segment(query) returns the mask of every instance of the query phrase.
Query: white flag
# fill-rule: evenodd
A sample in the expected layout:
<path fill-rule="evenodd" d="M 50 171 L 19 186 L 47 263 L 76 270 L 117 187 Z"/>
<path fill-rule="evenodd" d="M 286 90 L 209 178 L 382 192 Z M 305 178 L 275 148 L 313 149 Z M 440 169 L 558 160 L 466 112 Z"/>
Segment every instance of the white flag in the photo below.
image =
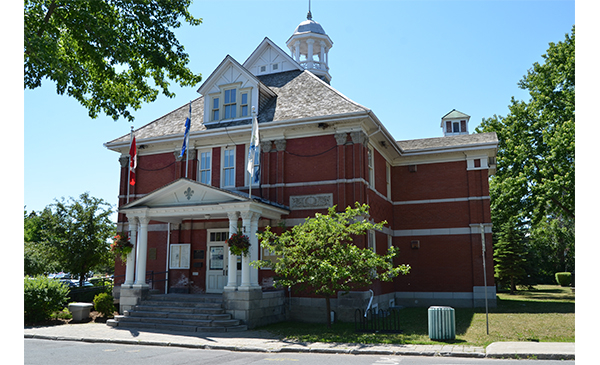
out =
<path fill-rule="evenodd" d="M 255 176 L 254 175 L 254 168 L 256 152 L 258 150 L 259 142 L 259 136 L 258 123 L 255 111 L 253 109 L 253 114 L 252 131 L 249 149 L 248 152 L 248 157 L 247 170 L 251 177 Z"/>

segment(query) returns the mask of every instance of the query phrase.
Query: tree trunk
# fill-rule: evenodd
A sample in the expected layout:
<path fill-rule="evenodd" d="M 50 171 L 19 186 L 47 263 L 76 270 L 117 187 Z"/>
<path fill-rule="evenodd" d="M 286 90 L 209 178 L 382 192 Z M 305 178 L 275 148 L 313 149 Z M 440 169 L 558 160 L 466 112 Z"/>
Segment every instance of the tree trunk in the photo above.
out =
<path fill-rule="evenodd" d="M 326 297 L 325 295 L 326 303 L 326 308 L 327 324 L 327 328 L 331 328 L 331 317 L 330 313 L 331 313 L 330 301 L 330 297 L 328 294 Z"/>

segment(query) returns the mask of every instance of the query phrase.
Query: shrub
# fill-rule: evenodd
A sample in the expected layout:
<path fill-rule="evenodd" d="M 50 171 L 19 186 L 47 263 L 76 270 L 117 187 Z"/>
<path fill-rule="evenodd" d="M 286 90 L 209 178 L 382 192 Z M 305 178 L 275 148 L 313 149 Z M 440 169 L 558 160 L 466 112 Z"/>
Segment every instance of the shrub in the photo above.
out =
<path fill-rule="evenodd" d="M 44 276 L 40 276 L 32 277 L 26 276 L 24 280 L 24 318 L 26 322 L 37 322 L 49 319 L 55 311 L 60 311 L 66 305 L 69 288 L 58 280 L 50 279 Z"/>
<path fill-rule="evenodd" d="M 569 272 L 557 272 L 555 275 L 556 280 L 559 285 L 565 287 L 570 286 L 571 282 L 571 273 Z"/>
<path fill-rule="evenodd" d="M 95 310 L 101 313 L 105 317 L 112 317 L 115 310 L 114 299 L 112 295 L 105 293 L 100 293 L 94 297 L 93 301 Z"/>

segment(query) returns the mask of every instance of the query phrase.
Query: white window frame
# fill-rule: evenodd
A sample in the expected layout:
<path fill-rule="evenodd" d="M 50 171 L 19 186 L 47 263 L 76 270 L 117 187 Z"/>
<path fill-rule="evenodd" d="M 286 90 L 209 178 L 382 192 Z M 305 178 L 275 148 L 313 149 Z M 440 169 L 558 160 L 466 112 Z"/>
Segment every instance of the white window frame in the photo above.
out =
<path fill-rule="evenodd" d="M 391 200 L 391 168 L 390 164 L 386 161 L 386 186 L 387 198 Z"/>
<path fill-rule="evenodd" d="M 209 118 L 211 122 L 215 122 L 221 120 L 221 103 L 222 97 L 220 93 L 216 94 L 210 95 L 210 111 Z M 217 114 L 218 118 L 215 118 L 215 111 Z M 215 103 L 215 99 L 216 101 L 216 106 Z"/>
<path fill-rule="evenodd" d="M 208 115 L 209 123 L 214 123 L 227 120 L 231 120 L 242 119 L 251 117 L 253 87 L 243 87 L 241 82 L 236 83 L 228 84 L 219 86 L 220 91 L 209 95 L 209 100 L 210 104 L 208 105 L 209 113 Z M 225 97 L 227 93 L 235 89 L 235 93 L 232 94 L 236 101 L 230 100 L 226 103 Z M 232 106 L 230 113 L 226 118 L 226 106 Z M 247 95 L 247 99 L 245 103 L 242 104 L 243 94 Z M 246 115 L 241 115 L 244 108 L 246 111 Z M 215 112 L 218 117 L 215 119 Z"/>
<path fill-rule="evenodd" d="M 221 187 L 235 187 L 236 173 L 235 169 L 236 165 L 236 150 L 235 146 L 232 148 L 222 148 L 221 157 Z M 226 166 L 225 164 L 227 152 L 231 152 L 233 157 L 233 161 L 232 166 Z M 225 170 L 232 170 L 231 175 L 232 173 L 233 179 L 233 184 L 227 184 L 227 172 L 229 172 Z"/>
<path fill-rule="evenodd" d="M 188 242 L 188 244 L 170 244 L 169 253 L 169 269 L 190 269 L 190 254 L 191 246 Z"/>
<path fill-rule="evenodd" d="M 375 230 L 369 230 L 368 233 L 368 247 L 375 253 L 377 253 L 376 242 L 376 234 Z"/>
<path fill-rule="evenodd" d="M 367 154 L 368 170 L 368 177 L 369 181 L 368 182 L 370 187 L 375 188 L 374 164 L 374 151 L 373 147 L 369 145 L 368 148 Z"/>
<path fill-rule="evenodd" d="M 242 89 L 238 89 L 239 104 L 238 102 L 239 113 L 238 111 L 239 118 L 247 118 L 251 117 L 251 103 L 252 89 L 250 88 L 244 88 Z M 247 114 L 243 116 L 242 112 L 244 107 L 246 107 Z M 244 93 L 247 97 L 246 103 L 243 103 L 243 97 Z"/>
<path fill-rule="evenodd" d="M 222 113 L 221 120 L 228 120 L 237 119 L 237 113 L 239 105 L 238 102 L 238 96 L 239 90 L 237 85 L 230 85 L 222 88 L 222 99 L 223 97 L 222 106 Z M 227 102 L 226 97 L 227 93 L 229 93 L 230 100 Z M 233 107 L 229 109 L 229 117 L 227 114 L 227 107 Z M 233 94 L 231 91 L 234 90 Z"/>
<path fill-rule="evenodd" d="M 212 179 L 212 149 L 208 149 L 210 150 L 198 150 L 198 181 L 205 184 L 210 185 L 211 185 Z M 208 167 L 203 168 L 203 154 L 208 154 Z M 203 183 L 202 178 L 202 172 L 208 172 L 208 181 Z"/>

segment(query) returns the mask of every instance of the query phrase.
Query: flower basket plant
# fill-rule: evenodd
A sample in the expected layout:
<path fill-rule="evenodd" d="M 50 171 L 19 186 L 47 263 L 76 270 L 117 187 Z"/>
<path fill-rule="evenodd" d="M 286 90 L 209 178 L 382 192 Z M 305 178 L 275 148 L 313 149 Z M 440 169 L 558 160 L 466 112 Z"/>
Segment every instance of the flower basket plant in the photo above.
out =
<path fill-rule="evenodd" d="M 110 246 L 110 250 L 115 256 L 119 256 L 123 262 L 126 262 L 128 254 L 132 252 L 133 248 L 133 244 L 130 243 L 127 232 L 123 232 L 113 237 L 113 242 Z"/>
<path fill-rule="evenodd" d="M 248 255 L 250 244 L 248 235 L 244 235 L 240 232 L 234 234 L 233 233 L 227 241 L 230 251 L 230 253 L 237 256 L 241 255 L 246 256 Z"/>

